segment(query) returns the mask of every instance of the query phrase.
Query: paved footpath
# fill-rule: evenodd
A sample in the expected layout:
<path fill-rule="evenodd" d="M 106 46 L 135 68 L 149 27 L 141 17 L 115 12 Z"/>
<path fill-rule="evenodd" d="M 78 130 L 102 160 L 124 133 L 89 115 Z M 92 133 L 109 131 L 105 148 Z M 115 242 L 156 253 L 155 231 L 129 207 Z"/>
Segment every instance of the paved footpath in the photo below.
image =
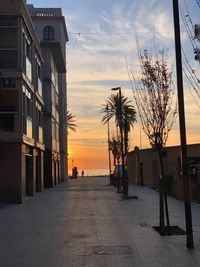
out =
<path fill-rule="evenodd" d="M 158 193 L 151 189 L 139 187 L 131 187 L 130 193 L 138 196 L 138 200 L 122 200 L 114 187 L 108 185 L 108 178 L 87 177 L 69 181 L 69 184 L 63 183 L 52 189 L 48 189 L 34 197 L 26 197 L 22 205 L 8 205 L 0 207 L 0 267 L 80 267 L 84 266 L 91 267 L 160 267 L 200 267 L 200 204 L 194 203 L 192 205 L 195 247 L 192 251 L 186 248 L 186 239 L 185 235 L 161 237 L 152 227 L 158 225 Z M 184 229 L 184 203 L 173 198 L 169 198 L 169 204 L 171 223 Z"/>

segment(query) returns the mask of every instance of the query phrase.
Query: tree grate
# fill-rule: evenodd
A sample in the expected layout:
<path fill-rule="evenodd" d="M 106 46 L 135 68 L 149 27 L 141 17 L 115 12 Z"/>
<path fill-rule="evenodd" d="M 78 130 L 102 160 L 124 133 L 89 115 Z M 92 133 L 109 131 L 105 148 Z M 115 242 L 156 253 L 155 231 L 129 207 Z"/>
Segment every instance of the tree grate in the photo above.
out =
<path fill-rule="evenodd" d="M 160 235 L 165 236 L 180 235 L 184 235 L 187 233 L 184 230 L 177 226 L 169 226 L 161 227 L 155 226 L 153 227 Z"/>

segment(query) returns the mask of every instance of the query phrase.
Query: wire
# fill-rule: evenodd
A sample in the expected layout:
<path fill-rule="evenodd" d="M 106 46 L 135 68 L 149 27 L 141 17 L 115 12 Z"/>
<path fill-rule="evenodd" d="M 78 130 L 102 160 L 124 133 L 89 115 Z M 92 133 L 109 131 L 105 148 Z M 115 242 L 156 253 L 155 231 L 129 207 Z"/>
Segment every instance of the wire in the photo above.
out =
<path fill-rule="evenodd" d="M 195 101 L 200 108 L 200 105 L 194 95 L 191 91 L 191 90 L 192 87 L 197 97 L 200 98 L 200 81 L 196 74 L 196 71 L 191 65 L 182 46 L 183 62 L 183 63 L 185 67 L 183 70 L 186 80 L 187 78 L 188 84 L 189 85 L 190 83 L 189 89 L 192 96 Z M 181 10 L 182 19 L 188 36 L 192 47 L 194 52 L 197 51 L 198 47 L 198 46 L 196 43 L 194 36 L 194 26 L 191 18 L 189 12 L 187 5 L 187 1 L 185 0 L 185 3 L 187 14 L 186 16 L 183 15 L 183 11 Z M 187 20 L 188 18 L 188 22 Z"/>
<path fill-rule="evenodd" d="M 145 35 L 155 33 L 159 34 L 163 33 L 170 34 L 168 33 L 173 33 L 173 31 L 169 31 L 163 32 L 164 31 L 159 32 L 154 31 L 150 32 L 152 31 L 148 31 L 144 32 L 69 32 L 69 34 L 78 36 L 85 35 Z M 183 32 L 185 31 L 180 31 Z"/>
<path fill-rule="evenodd" d="M 190 76 L 195 76 L 192 78 L 196 81 L 195 82 L 199 89 L 200 91 L 200 89 L 199 85 L 200 81 L 195 72 L 195 71 L 191 66 L 186 56 L 186 52 L 185 54 L 183 47 L 182 50 L 184 56 L 183 60 L 184 59 L 186 63 L 184 63 L 188 66 L 190 74 L 192 75 Z M 195 77 L 196 79 L 197 80 L 194 79 Z"/>
<path fill-rule="evenodd" d="M 194 100 L 200 109 L 200 105 L 195 97 L 192 92 L 190 87 L 188 86 L 189 91 L 192 96 Z M 186 73 L 186 72 L 183 68 L 183 71 L 185 75 L 186 79 L 187 77 L 188 84 L 189 82 L 192 87 L 193 87 L 193 83 L 192 85 L 191 81 Z"/>
<path fill-rule="evenodd" d="M 181 13 L 183 22 L 187 33 L 192 46 L 194 50 L 197 48 L 196 42 L 194 40 L 194 36 L 192 31 L 189 26 L 185 17 L 187 16 L 191 22 L 191 17 L 190 19 L 189 15 L 184 16 L 182 12 Z"/>

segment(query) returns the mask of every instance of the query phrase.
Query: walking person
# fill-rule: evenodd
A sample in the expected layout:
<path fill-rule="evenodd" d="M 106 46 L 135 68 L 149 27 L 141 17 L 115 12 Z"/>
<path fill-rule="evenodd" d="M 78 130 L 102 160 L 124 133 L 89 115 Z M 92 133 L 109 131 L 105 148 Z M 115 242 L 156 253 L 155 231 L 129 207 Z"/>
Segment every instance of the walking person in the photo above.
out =
<path fill-rule="evenodd" d="M 84 170 L 82 170 L 81 175 L 82 173 L 82 179 L 84 176 Z"/>

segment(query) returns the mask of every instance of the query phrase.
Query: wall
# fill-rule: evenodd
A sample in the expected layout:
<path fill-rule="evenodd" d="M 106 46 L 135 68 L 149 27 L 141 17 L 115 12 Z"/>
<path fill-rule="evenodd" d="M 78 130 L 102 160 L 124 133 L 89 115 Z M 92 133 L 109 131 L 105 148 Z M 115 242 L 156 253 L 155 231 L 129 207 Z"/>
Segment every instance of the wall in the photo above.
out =
<path fill-rule="evenodd" d="M 141 170 L 139 167 L 139 163 L 143 163 L 142 173 L 143 175 L 143 185 L 157 187 L 158 185 L 160 174 L 160 168 L 159 159 L 156 151 L 152 149 L 147 149 L 137 150 L 137 149 L 133 151 L 128 153 L 127 158 L 127 164 L 128 176 L 131 182 L 141 185 Z M 168 147 L 164 149 L 163 156 L 164 168 L 164 172 L 166 176 L 169 190 L 169 194 L 173 195 L 180 199 L 184 198 L 183 180 L 180 174 L 180 146 L 175 146 L 173 147 Z M 188 169 L 188 174 L 190 181 L 190 195 L 192 199 L 196 200 L 200 200 L 200 144 L 193 144 L 187 146 L 187 152 L 190 165 Z M 191 172 L 196 171 L 196 176 Z"/>
<path fill-rule="evenodd" d="M 21 146 L 20 144 L 12 143 L 0 143 L 0 163 L 1 161 L 0 168 L 0 201 L 5 202 L 12 202 L 21 203 L 22 201 L 22 195 L 21 174 L 21 167 L 20 169 L 21 163 Z M 9 152 L 12 151 L 12 153 Z"/>

